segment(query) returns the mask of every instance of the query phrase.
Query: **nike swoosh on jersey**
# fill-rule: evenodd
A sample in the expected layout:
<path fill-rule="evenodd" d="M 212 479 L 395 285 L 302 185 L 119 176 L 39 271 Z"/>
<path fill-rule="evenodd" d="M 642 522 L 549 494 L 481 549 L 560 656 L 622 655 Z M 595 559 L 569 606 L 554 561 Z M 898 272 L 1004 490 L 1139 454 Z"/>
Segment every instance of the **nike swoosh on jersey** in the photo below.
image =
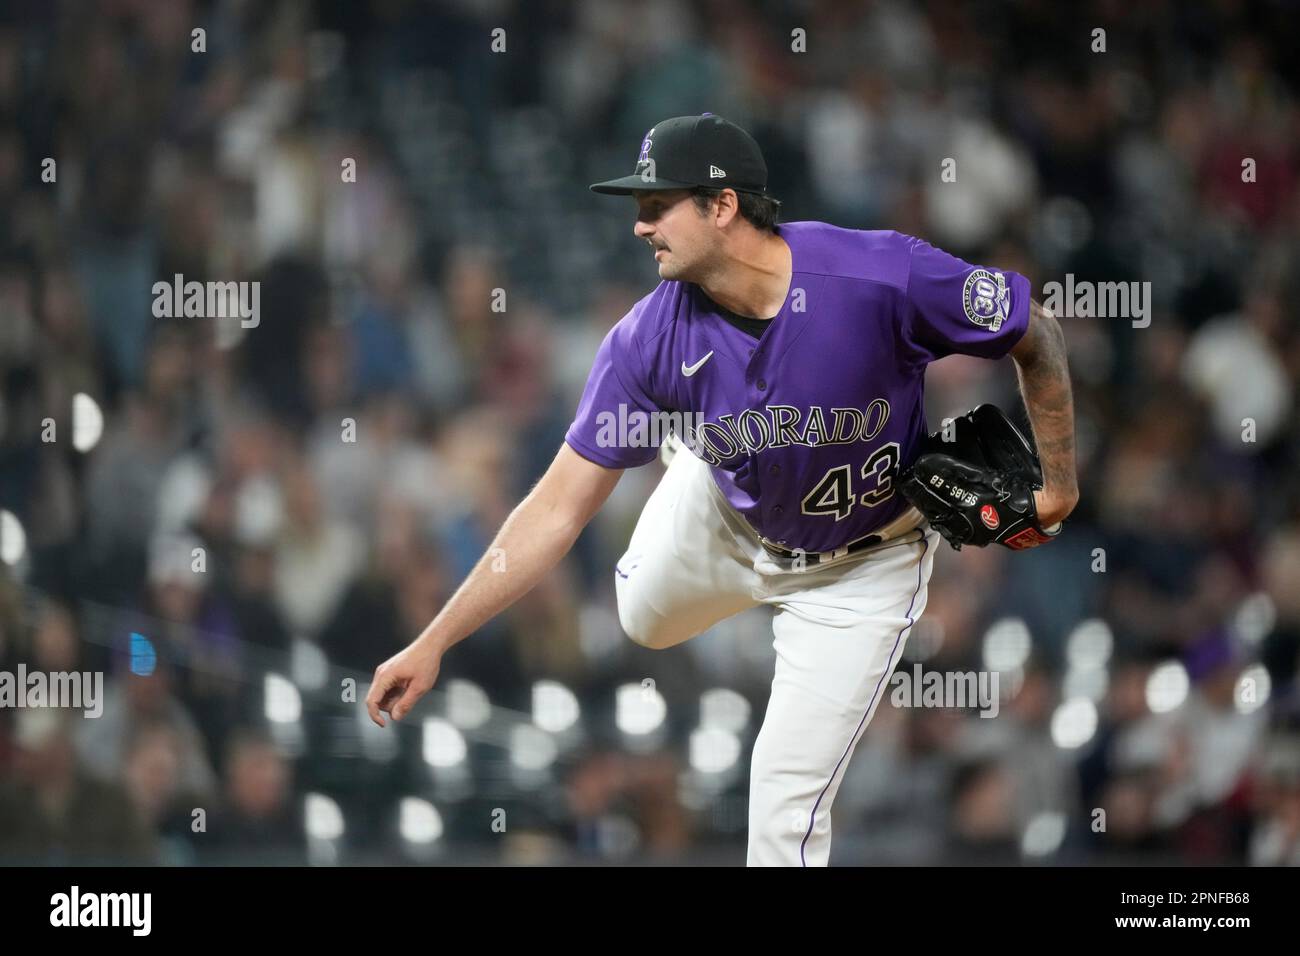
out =
<path fill-rule="evenodd" d="M 686 377 L 691 377 L 711 358 L 714 353 L 712 350 L 692 365 L 688 366 L 683 360 L 681 368 L 682 374 Z"/>

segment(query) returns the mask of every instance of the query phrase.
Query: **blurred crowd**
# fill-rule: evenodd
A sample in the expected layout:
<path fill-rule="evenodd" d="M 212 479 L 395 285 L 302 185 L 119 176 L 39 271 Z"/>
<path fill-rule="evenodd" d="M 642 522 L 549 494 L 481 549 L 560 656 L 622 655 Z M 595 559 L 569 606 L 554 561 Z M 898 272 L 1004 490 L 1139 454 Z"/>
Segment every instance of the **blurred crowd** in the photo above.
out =
<path fill-rule="evenodd" d="M 425 627 L 559 448 L 601 337 L 658 279 L 632 232 L 634 206 L 590 195 L 586 184 L 631 170 L 643 131 L 665 117 L 712 110 L 748 128 L 763 147 L 784 218 L 917 234 L 972 262 L 1019 270 L 1032 280 L 1150 281 L 1152 320 L 1063 317 L 1075 390 L 1082 500 L 1062 539 L 1031 554 L 942 549 L 904 668 L 1002 671 L 1002 713 L 882 706 L 859 747 L 835 807 L 833 863 L 1070 861 L 1300 864 L 1300 426 L 1300 267 L 1300 23 L 1287 3 L 1061 3 L 390 0 L 369 3 L 107 0 L 6 6 L 0 21 L 0 543 L 0 667 L 107 674 L 103 717 L 49 709 L 0 709 L 0 862 L 742 861 L 748 757 L 773 673 L 769 621 L 754 611 L 664 655 L 624 639 L 613 606 L 612 567 L 662 466 L 630 471 L 568 559 L 527 598 L 446 656 L 438 688 L 406 727 L 379 732 L 360 712 L 371 670 Z M 1014 367 L 951 356 L 928 370 L 930 427 L 983 401 L 1018 408 Z M 152 286 L 175 277 L 260 283 L 260 321 L 154 317 Z M 698 753 L 706 693 L 722 687 L 744 699 L 733 760 Z M 537 720 L 542 680 L 571 689 L 582 715 L 553 752 L 516 732 Z M 650 678 L 667 711 L 657 737 L 625 733 L 615 698 Z"/>

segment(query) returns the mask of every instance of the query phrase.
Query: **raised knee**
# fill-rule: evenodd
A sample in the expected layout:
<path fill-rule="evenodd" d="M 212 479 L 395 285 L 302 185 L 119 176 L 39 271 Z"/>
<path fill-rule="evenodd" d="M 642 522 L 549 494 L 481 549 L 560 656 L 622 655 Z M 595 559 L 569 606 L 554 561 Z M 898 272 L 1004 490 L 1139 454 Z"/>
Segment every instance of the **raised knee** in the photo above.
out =
<path fill-rule="evenodd" d="M 680 641 L 674 636 L 667 620 L 659 615 L 651 613 L 632 614 L 620 607 L 619 616 L 621 625 L 625 633 L 634 643 L 652 650 L 663 650 Z"/>
<path fill-rule="evenodd" d="M 659 613 L 643 602 L 631 598 L 624 592 L 619 593 L 618 612 L 621 627 L 631 640 L 641 646 L 654 650 L 663 650 L 679 644 L 693 635 L 681 623 Z"/>

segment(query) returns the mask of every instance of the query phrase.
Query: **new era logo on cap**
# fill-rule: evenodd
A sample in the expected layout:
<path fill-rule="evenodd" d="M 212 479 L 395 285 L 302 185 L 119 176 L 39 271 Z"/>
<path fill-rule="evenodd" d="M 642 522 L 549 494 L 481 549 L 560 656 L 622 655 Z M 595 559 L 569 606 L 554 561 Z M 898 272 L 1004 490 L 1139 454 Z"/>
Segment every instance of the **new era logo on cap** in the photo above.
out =
<path fill-rule="evenodd" d="M 687 189 L 700 186 L 721 187 L 766 195 L 767 169 L 758 145 L 747 132 L 723 118 L 710 113 L 699 115 L 675 117 L 657 123 L 646 132 L 640 143 L 635 170 L 632 175 L 593 184 L 590 189 L 599 193 L 624 195 L 646 190 Z"/>

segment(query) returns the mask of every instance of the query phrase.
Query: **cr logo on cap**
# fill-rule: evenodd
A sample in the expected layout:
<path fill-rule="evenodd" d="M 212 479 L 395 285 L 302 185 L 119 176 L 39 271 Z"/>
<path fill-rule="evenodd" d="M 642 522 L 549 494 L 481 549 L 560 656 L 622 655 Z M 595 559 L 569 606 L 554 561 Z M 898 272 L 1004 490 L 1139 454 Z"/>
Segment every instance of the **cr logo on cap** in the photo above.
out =
<path fill-rule="evenodd" d="M 653 144 L 651 140 L 656 127 L 652 127 L 646 134 L 641 145 L 641 149 L 637 160 L 638 164 L 649 160 L 649 152 Z"/>

